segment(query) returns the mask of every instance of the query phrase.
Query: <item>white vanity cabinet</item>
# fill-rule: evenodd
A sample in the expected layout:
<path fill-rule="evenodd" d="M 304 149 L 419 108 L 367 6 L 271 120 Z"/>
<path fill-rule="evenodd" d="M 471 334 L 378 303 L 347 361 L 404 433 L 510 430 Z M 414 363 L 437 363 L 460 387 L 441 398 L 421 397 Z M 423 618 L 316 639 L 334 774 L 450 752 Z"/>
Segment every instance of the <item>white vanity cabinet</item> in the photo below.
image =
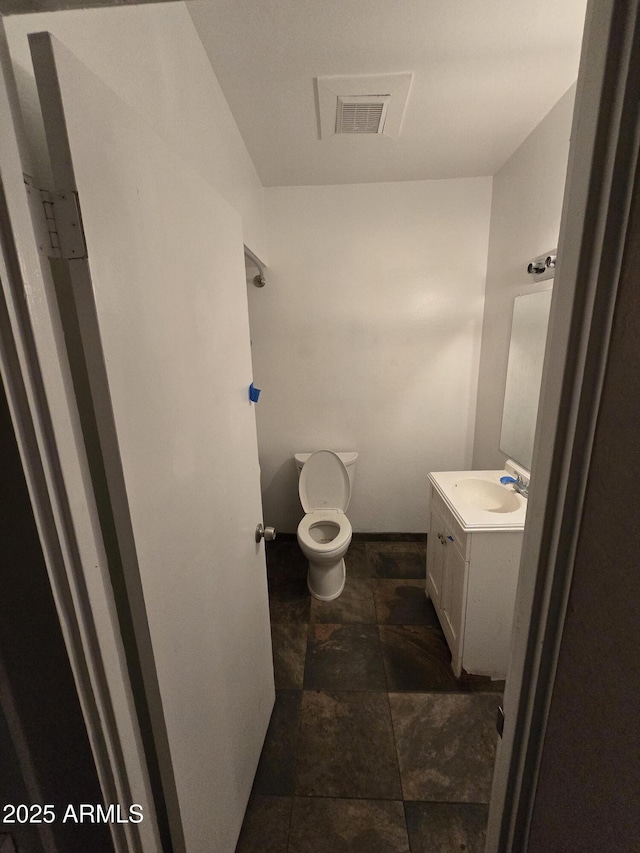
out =
<path fill-rule="evenodd" d="M 464 541 L 458 535 L 455 522 L 450 514 L 437 509 L 432 498 L 432 506 L 428 537 L 427 564 L 427 592 L 433 601 L 450 648 L 455 671 L 458 652 L 461 647 L 461 636 L 465 614 L 466 597 L 465 593 L 467 566 Z"/>
<path fill-rule="evenodd" d="M 461 676 L 461 671 L 505 679 L 509 658 L 514 606 L 523 533 L 523 527 L 505 528 L 504 519 L 495 522 L 493 527 L 466 527 L 462 516 L 447 501 L 434 480 L 438 475 L 431 475 L 431 506 L 427 554 L 426 593 L 432 600 L 452 654 L 452 667 L 456 676 Z"/>

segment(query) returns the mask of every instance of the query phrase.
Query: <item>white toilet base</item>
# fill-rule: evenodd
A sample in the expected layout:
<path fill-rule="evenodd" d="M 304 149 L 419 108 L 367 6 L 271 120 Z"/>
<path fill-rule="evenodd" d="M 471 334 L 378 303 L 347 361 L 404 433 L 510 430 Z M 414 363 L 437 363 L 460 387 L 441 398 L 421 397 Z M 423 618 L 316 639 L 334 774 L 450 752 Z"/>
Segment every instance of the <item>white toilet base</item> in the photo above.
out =
<path fill-rule="evenodd" d="M 333 564 L 323 563 L 315 564 L 310 561 L 307 578 L 307 587 L 313 597 L 322 601 L 330 601 L 339 597 L 344 589 L 346 578 L 346 568 L 344 558 Z"/>

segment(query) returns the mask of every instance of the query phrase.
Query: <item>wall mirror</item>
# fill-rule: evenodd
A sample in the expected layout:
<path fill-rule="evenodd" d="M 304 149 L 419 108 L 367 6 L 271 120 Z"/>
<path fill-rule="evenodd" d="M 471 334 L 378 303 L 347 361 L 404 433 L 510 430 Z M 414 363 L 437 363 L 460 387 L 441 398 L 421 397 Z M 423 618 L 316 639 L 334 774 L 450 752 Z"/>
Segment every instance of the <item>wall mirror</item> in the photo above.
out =
<path fill-rule="evenodd" d="M 531 470 L 534 437 L 552 292 L 548 289 L 518 296 L 514 300 L 513 314 L 500 443 L 500 450 L 529 470 Z"/>

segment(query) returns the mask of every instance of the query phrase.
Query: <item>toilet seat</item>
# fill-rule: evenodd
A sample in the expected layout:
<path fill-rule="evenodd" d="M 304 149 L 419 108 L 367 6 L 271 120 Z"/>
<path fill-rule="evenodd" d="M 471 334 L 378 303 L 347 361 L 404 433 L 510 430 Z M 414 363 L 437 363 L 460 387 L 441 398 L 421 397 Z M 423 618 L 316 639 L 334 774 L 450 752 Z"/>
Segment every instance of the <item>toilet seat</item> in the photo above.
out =
<path fill-rule="evenodd" d="M 299 481 L 299 495 L 302 506 L 306 513 L 330 510 L 346 512 L 350 501 L 351 489 L 349 477 L 346 467 L 340 458 L 335 452 L 328 450 L 320 450 L 311 454 L 302 469 Z"/>
<path fill-rule="evenodd" d="M 314 510 L 306 514 L 300 522 L 297 529 L 298 536 L 308 548 L 319 554 L 328 555 L 335 551 L 339 551 L 349 544 L 352 534 L 351 523 L 343 512 L 335 510 Z M 328 523 L 337 524 L 339 528 L 337 534 L 330 542 L 324 543 L 318 542 L 313 539 L 310 532 L 311 527 L 319 523 Z"/>

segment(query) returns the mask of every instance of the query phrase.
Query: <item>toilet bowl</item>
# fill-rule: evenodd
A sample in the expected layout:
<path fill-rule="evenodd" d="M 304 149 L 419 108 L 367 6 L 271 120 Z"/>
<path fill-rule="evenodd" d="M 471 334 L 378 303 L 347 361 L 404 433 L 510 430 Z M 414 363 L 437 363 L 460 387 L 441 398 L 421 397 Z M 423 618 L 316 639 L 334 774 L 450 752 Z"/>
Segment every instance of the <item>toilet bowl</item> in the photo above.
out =
<path fill-rule="evenodd" d="M 306 513 L 297 528 L 297 541 L 308 562 L 307 586 L 312 596 L 323 601 L 329 601 L 338 597 L 344 588 L 346 577 L 345 556 L 352 538 L 351 524 L 345 514 L 350 501 L 352 475 L 347 469 L 353 466 L 358 453 L 338 454 L 328 450 L 321 450 L 311 454 L 296 454 L 296 462 L 300 471 L 299 494 L 302 506 Z"/>

